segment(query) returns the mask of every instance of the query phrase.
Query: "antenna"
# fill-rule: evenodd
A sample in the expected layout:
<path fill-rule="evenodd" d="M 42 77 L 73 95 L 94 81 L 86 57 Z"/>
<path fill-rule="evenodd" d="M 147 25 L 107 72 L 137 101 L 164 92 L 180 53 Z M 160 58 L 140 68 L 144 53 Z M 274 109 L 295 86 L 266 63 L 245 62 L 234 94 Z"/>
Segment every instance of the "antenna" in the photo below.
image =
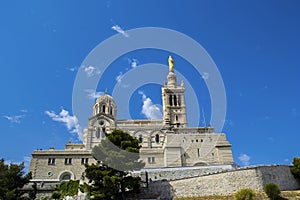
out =
<path fill-rule="evenodd" d="M 202 108 L 203 119 L 204 127 L 206 127 L 206 122 L 205 118 L 204 109 Z"/>

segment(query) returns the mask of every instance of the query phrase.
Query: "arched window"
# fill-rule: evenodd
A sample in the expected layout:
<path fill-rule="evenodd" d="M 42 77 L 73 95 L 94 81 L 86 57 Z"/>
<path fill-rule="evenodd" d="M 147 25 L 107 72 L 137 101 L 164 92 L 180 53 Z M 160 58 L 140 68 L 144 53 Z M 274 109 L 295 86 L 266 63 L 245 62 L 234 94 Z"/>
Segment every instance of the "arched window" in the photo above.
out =
<path fill-rule="evenodd" d="M 174 97 L 174 106 L 177 106 L 177 98 L 175 94 Z"/>
<path fill-rule="evenodd" d="M 160 138 L 159 140 L 159 134 L 156 134 L 155 137 L 155 142 L 158 143 L 159 143 Z"/>
<path fill-rule="evenodd" d="M 61 180 L 64 181 L 70 180 L 71 177 L 70 174 L 64 174 L 66 175 L 62 176 Z"/>
<path fill-rule="evenodd" d="M 99 127 L 96 131 L 96 138 L 100 138 L 100 130 Z"/>
<path fill-rule="evenodd" d="M 97 104 L 95 107 L 95 115 L 99 113 L 99 106 Z"/>
<path fill-rule="evenodd" d="M 105 112 L 105 105 L 102 105 L 102 112 L 106 113 Z"/>
<path fill-rule="evenodd" d="M 113 108 L 114 107 L 110 106 L 109 111 L 110 115 L 113 115 Z"/>
<path fill-rule="evenodd" d="M 169 105 L 172 106 L 173 105 L 172 100 L 172 95 L 169 95 Z"/>
<path fill-rule="evenodd" d="M 142 143 L 143 142 L 143 138 L 141 134 L 139 136 L 139 143 Z"/>
<path fill-rule="evenodd" d="M 63 181 L 69 181 L 71 178 L 71 174 L 68 172 L 63 173 L 60 177 L 60 180 Z"/>
<path fill-rule="evenodd" d="M 178 123 L 178 116 L 176 114 L 175 118 Z"/>
<path fill-rule="evenodd" d="M 181 95 L 178 95 L 178 105 L 181 106 Z"/>

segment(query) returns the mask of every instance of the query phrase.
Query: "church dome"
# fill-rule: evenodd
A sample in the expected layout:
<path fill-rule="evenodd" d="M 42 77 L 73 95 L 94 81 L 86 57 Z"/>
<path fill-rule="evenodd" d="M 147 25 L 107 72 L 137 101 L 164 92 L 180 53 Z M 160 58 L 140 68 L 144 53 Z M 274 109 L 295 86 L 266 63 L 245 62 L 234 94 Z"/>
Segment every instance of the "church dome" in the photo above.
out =
<path fill-rule="evenodd" d="M 109 94 L 104 94 L 97 99 L 95 104 L 93 108 L 93 114 L 95 115 L 100 114 L 104 114 L 112 116 L 114 118 L 116 117 L 117 107 L 115 102 L 112 96 L 108 95 Z"/>
<path fill-rule="evenodd" d="M 96 100 L 96 103 L 106 102 L 111 101 L 115 103 L 113 97 L 107 94 L 105 94 L 101 96 Z"/>

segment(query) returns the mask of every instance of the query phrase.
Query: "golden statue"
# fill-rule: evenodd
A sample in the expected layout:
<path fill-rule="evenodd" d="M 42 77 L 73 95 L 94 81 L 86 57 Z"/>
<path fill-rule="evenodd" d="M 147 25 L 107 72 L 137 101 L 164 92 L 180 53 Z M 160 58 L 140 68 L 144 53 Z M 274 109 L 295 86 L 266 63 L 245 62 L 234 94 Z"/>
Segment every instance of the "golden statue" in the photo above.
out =
<path fill-rule="evenodd" d="M 170 55 L 168 60 L 169 64 L 169 71 L 174 72 L 174 62 L 172 56 Z"/>

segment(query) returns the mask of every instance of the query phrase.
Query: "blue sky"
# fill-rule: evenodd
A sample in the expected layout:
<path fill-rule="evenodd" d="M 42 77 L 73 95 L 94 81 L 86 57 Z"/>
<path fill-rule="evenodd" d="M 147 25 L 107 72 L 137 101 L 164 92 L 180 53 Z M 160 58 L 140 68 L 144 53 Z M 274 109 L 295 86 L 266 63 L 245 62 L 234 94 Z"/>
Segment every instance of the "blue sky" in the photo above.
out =
<path fill-rule="evenodd" d="M 217 66 L 225 86 L 227 101 L 227 114 L 223 130 L 231 143 L 235 162 L 241 165 L 272 164 L 290 164 L 293 157 L 300 156 L 299 150 L 300 92 L 300 62 L 299 58 L 300 48 L 300 2 L 295 0 L 281 1 L 227 1 L 74 1 L 8 1 L 0 3 L 0 64 L 1 68 L 0 79 L 1 94 L 0 115 L 1 138 L 0 154 L 5 160 L 15 162 L 25 161 L 27 165 L 33 149 L 48 149 L 51 145 L 60 150 L 71 139 L 75 142 L 80 142 L 77 134 L 83 127 L 79 127 L 77 119 L 72 110 L 72 101 L 73 87 L 78 70 L 82 70 L 92 76 L 99 72 L 92 66 L 82 66 L 84 59 L 98 44 L 110 37 L 119 34 L 130 40 L 127 30 L 145 27 L 162 27 L 178 31 L 192 38 L 204 47 Z M 143 49 L 121 55 L 107 68 L 95 91 L 85 91 L 87 96 L 94 96 L 106 90 L 110 95 L 114 86 L 120 83 L 122 76 L 131 70 L 147 63 L 159 63 L 167 66 L 167 58 L 172 52 L 153 49 Z M 132 118 L 152 118 L 147 109 L 161 108 L 160 84 L 149 84 L 141 87 L 131 96 L 129 109 Z M 205 79 L 209 78 L 210 74 L 197 75 L 190 64 L 183 58 L 174 54 L 175 66 L 190 82 L 192 86 L 198 83 L 196 90 L 200 106 L 206 117 L 206 123 L 209 123 L 211 104 L 209 93 L 205 84 Z M 201 118 L 199 126 L 204 124 Z M 90 116 L 91 109 L 86 111 Z M 194 118 L 200 116 L 188 116 Z"/>

